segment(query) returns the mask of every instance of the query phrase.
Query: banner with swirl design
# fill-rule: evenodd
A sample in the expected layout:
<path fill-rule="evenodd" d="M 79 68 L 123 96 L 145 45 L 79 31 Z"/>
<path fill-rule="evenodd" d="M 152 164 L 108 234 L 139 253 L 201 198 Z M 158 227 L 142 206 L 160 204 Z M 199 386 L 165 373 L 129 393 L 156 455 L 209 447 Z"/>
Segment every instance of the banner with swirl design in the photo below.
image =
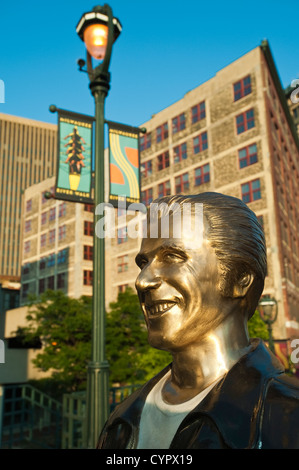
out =
<path fill-rule="evenodd" d="M 109 172 L 110 178 L 109 202 L 117 208 L 118 201 L 126 201 L 126 207 L 131 204 L 140 202 L 140 164 L 139 137 L 140 129 L 116 123 L 109 122 Z"/>

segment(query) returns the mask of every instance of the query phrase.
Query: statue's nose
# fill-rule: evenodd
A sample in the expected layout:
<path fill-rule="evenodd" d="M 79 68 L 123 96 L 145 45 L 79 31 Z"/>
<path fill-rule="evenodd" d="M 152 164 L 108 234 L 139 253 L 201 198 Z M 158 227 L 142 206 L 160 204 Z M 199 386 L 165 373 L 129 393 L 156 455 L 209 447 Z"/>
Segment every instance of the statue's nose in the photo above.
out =
<path fill-rule="evenodd" d="M 162 280 L 158 274 L 154 269 L 151 262 L 151 264 L 143 268 L 136 280 L 135 286 L 136 286 L 137 291 L 142 292 L 143 292 L 150 289 L 154 289 L 158 288 L 161 284 Z"/>

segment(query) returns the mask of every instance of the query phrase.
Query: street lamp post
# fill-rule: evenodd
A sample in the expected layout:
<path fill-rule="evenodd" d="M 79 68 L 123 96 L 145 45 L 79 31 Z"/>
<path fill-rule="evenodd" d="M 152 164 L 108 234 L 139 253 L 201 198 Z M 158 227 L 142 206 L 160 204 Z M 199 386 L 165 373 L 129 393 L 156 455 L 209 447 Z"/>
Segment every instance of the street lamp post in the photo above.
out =
<path fill-rule="evenodd" d="M 274 354 L 275 352 L 274 343 L 273 339 L 272 328 L 273 323 L 276 321 L 278 312 L 278 307 L 276 299 L 269 296 L 263 296 L 260 300 L 258 306 L 259 313 L 262 320 L 267 325 L 269 338 L 269 348 Z"/>
<path fill-rule="evenodd" d="M 105 201 L 104 148 L 104 103 L 110 87 L 110 78 L 109 67 L 113 43 L 119 35 L 122 29 L 119 21 L 113 17 L 111 8 L 106 4 L 102 7 L 97 6 L 90 12 L 84 14 L 78 24 L 76 30 L 79 36 L 85 43 L 87 51 L 87 69 L 90 81 L 90 89 L 95 101 L 95 150 L 94 205 L 95 209 L 94 220 L 94 244 L 93 267 L 93 308 L 92 331 L 92 348 L 91 361 L 88 366 L 87 389 L 87 447 L 95 448 L 100 432 L 109 416 L 109 367 L 105 352 L 105 240 L 96 236 L 95 226 L 97 221 L 96 210 L 97 205 Z M 93 69 L 92 62 L 92 57 L 102 62 Z M 100 215 L 98 220 L 104 216 Z"/>

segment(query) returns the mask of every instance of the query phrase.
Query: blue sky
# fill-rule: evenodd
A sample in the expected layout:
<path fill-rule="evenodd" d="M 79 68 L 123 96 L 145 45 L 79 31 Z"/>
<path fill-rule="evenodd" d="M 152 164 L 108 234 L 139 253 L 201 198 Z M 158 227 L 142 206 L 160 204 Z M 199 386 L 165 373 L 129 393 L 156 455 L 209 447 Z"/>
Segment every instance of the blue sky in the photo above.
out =
<path fill-rule="evenodd" d="M 151 115 L 170 105 L 182 97 L 185 93 L 211 78 L 217 71 L 259 45 L 264 38 L 268 39 L 283 86 L 287 86 L 294 78 L 299 78 L 298 43 L 298 17 L 296 7 L 277 0 L 267 1 L 238 1 L 156 0 L 147 1 L 127 0 L 108 0 L 114 14 L 122 23 L 123 31 L 114 45 L 110 69 L 111 73 L 111 87 L 106 103 L 106 118 L 130 125 L 137 126 L 150 119 Z M 86 0 L 52 0 L 48 2 L 33 0 L 2 0 L 0 14 L 0 78 L 5 82 L 5 103 L 0 103 L 0 112 L 56 124 L 58 115 L 48 112 L 49 104 L 55 104 L 59 107 L 86 114 L 94 115 L 94 101 L 89 89 L 87 75 L 78 71 L 76 62 L 78 58 L 85 58 L 85 48 L 74 28 L 84 12 L 91 10 L 98 2 Z"/>

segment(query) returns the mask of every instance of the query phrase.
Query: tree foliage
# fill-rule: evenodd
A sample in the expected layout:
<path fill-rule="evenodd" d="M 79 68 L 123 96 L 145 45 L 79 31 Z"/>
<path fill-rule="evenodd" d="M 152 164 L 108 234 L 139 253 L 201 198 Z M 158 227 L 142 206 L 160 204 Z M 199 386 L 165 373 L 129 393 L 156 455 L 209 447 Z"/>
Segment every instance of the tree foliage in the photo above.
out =
<path fill-rule="evenodd" d="M 60 291 L 47 291 L 38 298 L 32 296 L 27 317 L 28 324 L 27 328 L 19 328 L 17 334 L 23 344 L 32 345 L 37 339 L 41 340 L 42 348 L 33 361 L 36 367 L 43 371 L 51 371 L 51 378 L 39 381 L 39 385 L 43 385 L 48 389 L 64 392 L 71 392 L 86 388 L 87 370 L 87 365 L 91 358 L 91 333 L 92 300 L 89 296 L 76 299 L 71 298 Z M 106 316 L 106 353 L 110 368 L 110 384 L 131 384 L 142 383 L 156 373 L 170 361 L 170 356 L 162 351 L 157 351 L 150 347 L 147 340 L 147 333 L 138 297 L 131 289 L 127 289 L 125 293 L 120 293 L 116 302 L 111 303 Z"/>
<path fill-rule="evenodd" d="M 83 296 L 79 299 L 70 298 L 61 291 L 47 291 L 41 295 L 39 299 L 33 299 L 29 307 L 29 312 L 27 316 L 28 326 L 22 329 L 22 334 L 25 335 L 25 341 L 30 342 L 35 338 L 40 338 L 42 344 L 42 348 L 33 361 L 36 367 L 44 371 L 52 371 L 52 379 L 57 385 L 57 387 L 69 392 L 75 390 L 79 390 L 86 387 L 87 364 L 90 359 L 91 351 L 91 298 Z"/>
<path fill-rule="evenodd" d="M 260 317 L 259 312 L 256 310 L 254 314 L 251 318 L 248 323 L 248 329 L 250 338 L 260 338 L 263 340 L 268 340 L 268 332 L 267 328 L 265 324 Z"/>

